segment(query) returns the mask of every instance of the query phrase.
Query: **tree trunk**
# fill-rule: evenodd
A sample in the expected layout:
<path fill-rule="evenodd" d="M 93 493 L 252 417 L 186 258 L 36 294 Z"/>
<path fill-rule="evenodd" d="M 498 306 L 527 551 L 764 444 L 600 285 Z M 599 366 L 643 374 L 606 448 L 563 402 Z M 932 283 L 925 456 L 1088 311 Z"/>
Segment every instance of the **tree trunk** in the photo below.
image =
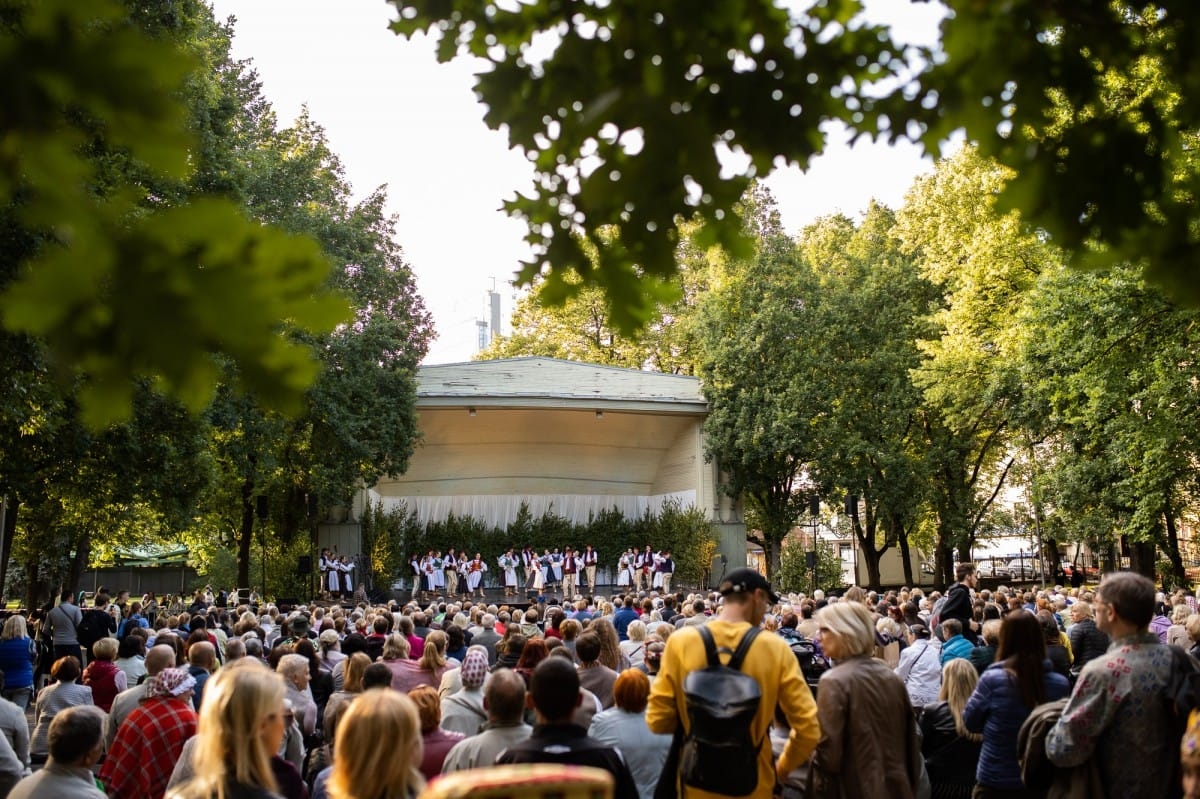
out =
<path fill-rule="evenodd" d="M 902 529 L 897 531 L 896 538 L 901 556 L 905 584 L 911 586 L 915 585 L 913 574 L 911 551 L 907 532 Z"/>
<path fill-rule="evenodd" d="M 237 588 L 250 588 L 250 550 L 253 538 L 255 516 L 254 483 L 248 479 L 243 482 L 241 496 L 242 504 L 241 524 L 237 539 Z"/>
<path fill-rule="evenodd" d="M 75 544 L 75 554 L 69 564 L 64 586 L 70 588 L 74 591 L 79 592 L 83 573 L 86 569 L 90 557 L 91 545 L 91 535 L 90 531 L 84 531 Z"/>
<path fill-rule="evenodd" d="M 1171 573 L 1170 577 L 1175 586 L 1185 586 L 1187 581 L 1179 546 L 1178 532 L 1173 515 L 1172 510 L 1169 505 L 1164 510 L 1166 540 L 1164 548 L 1171 564 Z"/>
<path fill-rule="evenodd" d="M 1129 542 L 1130 562 L 1131 570 L 1143 575 L 1150 579 L 1156 584 L 1158 583 L 1156 572 L 1156 548 L 1154 542 Z"/>
<path fill-rule="evenodd" d="M 15 535 L 17 516 L 20 506 L 19 500 L 11 496 L 5 496 L 4 501 L 4 513 L 3 528 L 0 532 L 0 596 L 7 596 L 6 578 L 12 547 L 12 542 Z"/>
<path fill-rule="evenodd" d="M 40 608 L 47 601 L 53 599 L 53 588 L 50 584 L 48 579 L 44 577 L 39 578 L 37 562 L 33 559 L 29 559 L 24 566 L 26 588 L 25 605 L 30 612 Z"/>

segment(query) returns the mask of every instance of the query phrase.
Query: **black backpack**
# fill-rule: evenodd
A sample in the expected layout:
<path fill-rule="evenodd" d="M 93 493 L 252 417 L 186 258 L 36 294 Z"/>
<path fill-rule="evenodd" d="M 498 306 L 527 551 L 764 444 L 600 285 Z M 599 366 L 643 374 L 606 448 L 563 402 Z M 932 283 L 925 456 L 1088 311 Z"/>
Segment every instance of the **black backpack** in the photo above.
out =
<path fill-rule="evenodd" d="M 745 656 L 761 628 L 752 626 L 745 634 L 726 665 L 722 665 L 711 632 L 703 625 L 698 629 L 705 646 L 708 666 L 685 675 L 683 688 L 690 725 L 681 745 L 679 773 L 683 784 L 705 791 L 732 796 L 744 796 L 756 791 L 758 780 L 758 755 L 764 740 L 754 741 L 751 728 L 762 699 L 761 689 L 756 680 L 740 670 Z"/>
<path fill-rule="evenodd" d="M 77 639 L 82 646 L 88 647 L 107 635 L 110 630 L 109 623 L 111 619 L 107 612 L 99 609 L 89 609 L 83 611 L 81 620 L 77 627 L 76 632 Z"/>
<path fill-rule="evenodd" d="M 811 690 L 815 691 L 821 675 L 830 668 L 829 662 L 824 656 L 821 650 L 814 640 L 800 637 L 792 639 L 787 639 L 790 647 L 797 660 L 806 682 Z"/>

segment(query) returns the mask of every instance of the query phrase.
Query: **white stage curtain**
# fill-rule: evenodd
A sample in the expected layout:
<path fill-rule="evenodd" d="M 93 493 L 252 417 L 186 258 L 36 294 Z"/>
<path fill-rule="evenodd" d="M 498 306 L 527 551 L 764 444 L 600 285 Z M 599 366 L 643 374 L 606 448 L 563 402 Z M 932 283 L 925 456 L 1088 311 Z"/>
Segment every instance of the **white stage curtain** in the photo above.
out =
<path fill-rule="evenodd" d="M 444 520 L 451 514 L 479 519 L 490 528 L 505 528 L 516 518 L 522 503 L 527 504 L 530 512 L 536 520 L 550 511 L 577 524 L 586 524 L 591 514 L 615 508 L 626 518 L 639 518 L 648 511 L 653 515 L 660 511 L 665 500 L 676 500 L 683 509 L 695 506 L 697 495 L 695 489 L 664 494 L 643 496 L 583 495 L 474 495 L 386 497 L 380 498 L 385 509 L 397 508 L 402 503 L 411 511 L 415 510 L 421 524 Z"/>

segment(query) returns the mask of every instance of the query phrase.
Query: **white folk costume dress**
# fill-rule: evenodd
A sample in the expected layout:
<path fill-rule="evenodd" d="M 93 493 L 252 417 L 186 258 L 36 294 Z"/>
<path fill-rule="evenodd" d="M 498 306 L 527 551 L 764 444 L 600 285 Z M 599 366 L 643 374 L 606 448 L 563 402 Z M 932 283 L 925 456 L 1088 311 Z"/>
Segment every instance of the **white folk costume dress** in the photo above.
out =
<path fill-rule="evenodd" d="M 507 554 L 502 554 L 498 560 L 498 564 L 504 573 L 504 583 L 506 590 L 510 589 L 515 590 L 517 586 L 517 560 L 515 556 Z"/>
<path fill-rule="evenodd" d="M 479 589 L 484 575 L 488 570 L 485 562 L 480 559 L 475 559 L 467 562 L 467 586 L 469 591 L 475 591 Z"/>
<path fill-rule="evenodd" d="M 330 560 L 328 565 L 327 576 L 327 589 L 330 594 L 335 595 L 341 593 L 341 572 L 339 566 L 338 559 L 335 557 Z"/>
<path fill-rule="evenodd" d="M 433 568 L 434 566 L 433 578 L 435 591 L 440 592 L 443 590 L 445 585 L 443 560 L 439 554 L 433 558 Z"/>
<path fill-rule="evenodd" d="M 619 561 L 616 586 L 621 587 L 627 587 L 631 584 L 632 566 L 632 561 L 627 552 L 621 556 Z"/>
<path fill-rule="evenodd" d="M 355 567 L 354 563 L 343 557 L 338 567 L 341 578 L 341 588 L 344 593 L 348 595 L 353 593 L 353 587 L 352 572 Z"/>
<path fill-rule="evenodd" d="M 422 582 L 422 592 L 432 592 L 435 590 L 434 567 L 433 557 L 430 554 L 421 560 Z"/>

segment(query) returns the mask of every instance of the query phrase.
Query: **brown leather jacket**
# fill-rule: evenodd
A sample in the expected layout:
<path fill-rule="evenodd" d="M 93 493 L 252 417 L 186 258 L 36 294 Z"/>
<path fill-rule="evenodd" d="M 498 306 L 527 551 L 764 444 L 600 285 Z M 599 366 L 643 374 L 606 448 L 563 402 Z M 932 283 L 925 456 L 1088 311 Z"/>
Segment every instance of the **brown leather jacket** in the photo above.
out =
<path fill-rule="evenodd" d="M 813 759 L 810 796 L 814 799 L 848 799 L 852 797 L 888 797 L 892 799 L 913 799 L 919 780 L 923 764 L 915 719 L 904 684 L 883 662 L 870 657 L 857 657 L 844 660 L 822 675 L 816 695 L 821 734 Z"/>

